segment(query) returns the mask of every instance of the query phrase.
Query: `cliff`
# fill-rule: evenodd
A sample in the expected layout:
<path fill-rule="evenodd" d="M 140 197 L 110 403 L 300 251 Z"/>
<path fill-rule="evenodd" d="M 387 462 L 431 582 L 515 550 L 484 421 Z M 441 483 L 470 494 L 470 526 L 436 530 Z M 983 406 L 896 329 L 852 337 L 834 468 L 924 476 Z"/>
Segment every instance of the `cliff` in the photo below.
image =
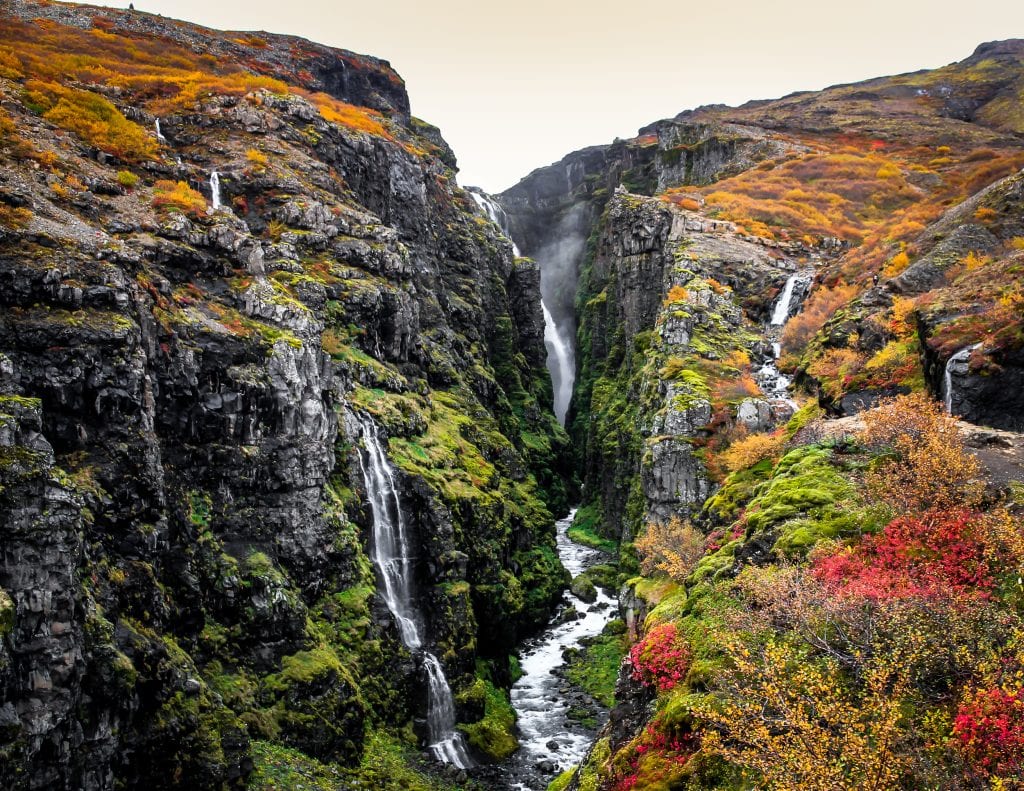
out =
<path fill-rule="evenodd" d="M 488 754 L 486 690 L 509 684 L 508 656 L 517 637 L 543 622 L 564 581 L 554 550 L 552 513 L 566 508 L 561 476 L 566 438 L 550 413 L 537 266 L 519 258 L 456 183 L 454 158 L 435 128 L 409 116 L 404 84 L 385 62 L 289 37 L 218 32 L 138 12 L 21 1 L 4 4 L 0 29 L 0 546 L 0 754 L 0 784 L 7 788 L 221 787 L 246 783 L 254 763 L 287 748 L 359 771 L 367 739 L 399 750 L 389 734 L 424 717 L 423 683 L 375 589 L 359 417 L 384 429 L 416 558 L 414 582 L 428 622 L 428 642 L 444 664 L 472 745 Z"/>

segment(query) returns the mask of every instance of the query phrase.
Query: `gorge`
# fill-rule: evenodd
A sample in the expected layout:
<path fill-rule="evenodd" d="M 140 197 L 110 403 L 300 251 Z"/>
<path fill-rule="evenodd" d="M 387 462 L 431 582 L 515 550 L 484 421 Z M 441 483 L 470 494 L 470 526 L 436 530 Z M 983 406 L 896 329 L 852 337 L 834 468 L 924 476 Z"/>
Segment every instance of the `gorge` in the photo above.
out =
<path fill-rule="evenodd" d="M 734 106 L 705 106 L 643 127 L 635 137 L 573 152 L 496 196 L 460 184 L 456 156 L 436 128 L 412 115 L 403 79 L 385 61 L 279 34 L 217 31 L 147 13 L 37 0 L 0 4 L 0 649 L 0 787 L 13 789 L 248 788 L 609 791 L 698 789 L 1011 788 L 1024 781 L 1024 494 L 1024 118 L 1024 41 L 992 42 L 951 66 Z"/>

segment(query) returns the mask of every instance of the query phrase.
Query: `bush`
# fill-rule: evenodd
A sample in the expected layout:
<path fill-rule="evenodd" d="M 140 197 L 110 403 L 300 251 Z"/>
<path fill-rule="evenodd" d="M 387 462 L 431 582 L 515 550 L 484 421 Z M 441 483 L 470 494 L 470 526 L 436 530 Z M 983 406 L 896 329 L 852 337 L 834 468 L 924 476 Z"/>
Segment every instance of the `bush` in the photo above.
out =
<path fill-rule="evenodd" d="M 630 649 L 630 659 L 632 667 L 631 675 L 633 679 L 646 685 L 655 687 L 659 693 L 668 692 L 684 679 L 689 668 L 691 660 L 691 653 L 674 622 L 669 621 L 653 627 Z"/>
<path fill-rule="evenodd" d="M 704 553 L 705 537 L 687 521 L 683 521 L 678 517 L 674 517 L 666 523 L 654 522 L 647 525 L 646 530 L 635 540 L 635 547 L 641 558 L 641 572 L 647 576 L 660 571 L 680 583 L 688 576 Z"/>
<path fill-rule="evenodd" d="M 137 161 L 154 158 L 156 151 L 156 143 L 140 126 L 126 119 L 114 105 L 97 93 L 65 87 L 56 83 L 31 80 L 26 83 L 26 103 L 41 108 L 43 117 L 47 120 L 78 135 L 83 141 L 122 159 Z"/>
<path fill-rule="evenodd" d="M 784 433 L 774 434 L 758 433 L 742 438 L 733 443 L 730 447 L 720 454 L 720 460 L 728 471 L 733 472 L 748 468 L 761 461 L 779 456 L 784 448 L 787 440 Z"/>
<path fill-rule="evenodd" d="M 130 190 L 137 186 L 140 180 L 136 174 L 127 170 L 119 170 L 116 177 L 119 184 L 125 188 Z"/>
<path fill-rule="evenodd" d="M 183 181 L 159 180 L 154 186 L 153 207 L 157 209 L 164 209 L 177 210 L 191 217 L 198 217 L 205 213 L 207 209 L 206 198 Z"/>

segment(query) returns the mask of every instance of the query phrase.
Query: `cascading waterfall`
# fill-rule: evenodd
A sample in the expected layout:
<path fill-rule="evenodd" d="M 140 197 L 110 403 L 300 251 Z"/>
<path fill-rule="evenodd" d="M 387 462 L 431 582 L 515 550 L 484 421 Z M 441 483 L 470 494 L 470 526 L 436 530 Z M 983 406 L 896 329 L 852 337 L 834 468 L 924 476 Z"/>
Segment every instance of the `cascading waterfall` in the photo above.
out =
<path fill-rule="evenodd" d="M 553 410 L 560 424 L 564 426 L 573 388 L 575 375 L 575 366 L 573 349 L 567 326 L 559 327 L 543 295 L 545 276 L 545 271 L 542 262 L 542 307 L 545 325 L 544 337 L 547 354 L 547 365 L 553 386 Z M 512 245 L 514 254 L 520 256 L 520 250 L 509 233 L 507 217 L 504 211 L 491 197 L 475 188 L 470 188 L 468 193 L 490 220 L 496 224 Z"/>
<path fill-rule="evenodd" d="M 154 120 L 154 127 L 156 136 L 159 142 L 166 142 L 166 138 L 162 133 L 159 117 Z"/>
<path fill-rule="evenodd" d="M 961 364 L 966 364 L 970 355 L 973 351 L 982 345 L 979 343 L 961 349 L 956 352 L 948 359 L 944 369 L 943 391 L 944 405 L 946 413 L 952 415 L 954 389 L 952 377 L 955 368 Z"/>
<path fill-rule="evenodd" d="M 781 328 L 791 316 L 800 306 L 802 300 L 793 298 L 799 285 L 802 297 L 813 278 L 813 274 L 808 272 L 797 272 L 788 277 L 782 292 L 775 304 L 766 334 L 771 340 L 772 358 L 764 362 L 755 377 L 764 395 L 770 399 L 783 402 L 794 411 L 798 406 L 787 392 L 792 379 L 784 375 L 778 369 L 776 363 L 781 354 L 781 345 L 778 340 Z"/>
<path fill-rule="evenodd" d="M 210 176 L 211 204 L 211 212 L 215 212 L 221 208 L 220 180 L 218 170 L 212 170 Z"/>
<path fill-rule="evenodd" d="M 779 327 L 784 325 L 789 317 L 793 292 L 797 281 L 800 276 L 797 274 L 793 274 L 787 279 L 782 293 L 775 305 L 770 322 L 770 326 Z"/>
<path fill-rule="evenodd" d="M 381 439 L 372 421 L 363 416 L 358 416 L 364 443 L 364 452 L 359 454 L 359 463 L 370 502 L 373 524 L 372 560 L 378 572 L 382 595 L 398 626 L 402 643 L 412 652 L 422 652 L 421 660 L 427 681 L 427 704 L 428 748 L 437 760 L 465 769 L 472 765 L 461 734 L 456 729 L 453 697 L 440 662 L 431 652 L 423 650 L 422 619 L 415 605 L 412 588 L 414 567 L 404 519 L 395 485 L 393 468 L 385 453 Z"/>

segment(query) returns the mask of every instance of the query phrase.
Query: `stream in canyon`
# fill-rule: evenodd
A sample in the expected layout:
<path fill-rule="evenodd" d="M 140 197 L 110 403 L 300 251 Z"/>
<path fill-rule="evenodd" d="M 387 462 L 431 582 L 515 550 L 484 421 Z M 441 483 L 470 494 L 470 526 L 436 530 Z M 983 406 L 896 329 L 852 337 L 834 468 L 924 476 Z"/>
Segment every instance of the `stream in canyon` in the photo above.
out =
<path fill-rule="evenodd" d="M 555 772 L 563 771 L 582 761 L 596 733 L 570 716 L 574 698 L 559 671 L 565 664 L 564 651 L 579 646 L 584 639 L 598 635 L 617 612 L 617 601 L 598 587 L 596 600 L 589 605 L 568 591 L 563 595 L 567 606 L 558 609 L 546 631 L 524 643 L 519 652 L 522 675 L 511 690 L 511 700 L 516 713 L 521 747 L 509 761 L 510 788 L 519 791 L 544 791 Z M 567 534 L 575 515 L 575 509 L 557 523 L 557 549 L 563 566 L 575 577 L 592 566 L 609 560 L 605 553 L 571 541 Z"/>

